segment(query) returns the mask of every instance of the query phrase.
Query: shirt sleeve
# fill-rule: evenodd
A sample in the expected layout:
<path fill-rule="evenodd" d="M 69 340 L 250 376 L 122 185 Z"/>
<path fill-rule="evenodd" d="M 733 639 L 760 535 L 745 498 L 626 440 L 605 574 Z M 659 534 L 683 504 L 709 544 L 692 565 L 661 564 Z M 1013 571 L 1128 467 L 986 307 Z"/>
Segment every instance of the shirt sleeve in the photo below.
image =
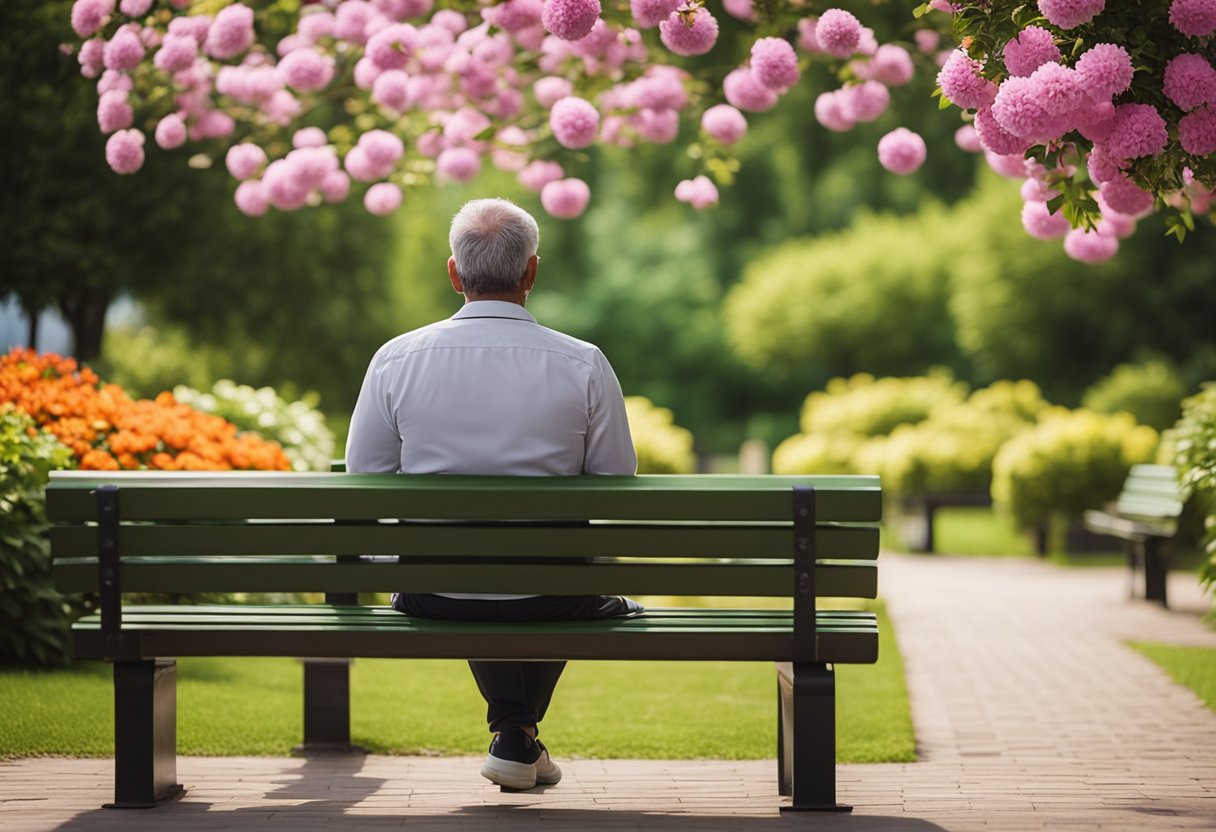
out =
<path fill-rule="evenodd" d="M 583 469 L 586 474 L 622 475 L 634 475 L 637 469 L 637 459 L 632 440 L 621 388 L 618 380 L 606 357 L 597 353 L 597 371 L 592 381 L 592 393 Z"/>
<path fill-rule="evenodd" d="M 378 352 L 369 365 L 352 416 L 345 451 L 347 471 L 357 473 L 398 473 L 401 468 L 401 438 L 388 410 Z"/>

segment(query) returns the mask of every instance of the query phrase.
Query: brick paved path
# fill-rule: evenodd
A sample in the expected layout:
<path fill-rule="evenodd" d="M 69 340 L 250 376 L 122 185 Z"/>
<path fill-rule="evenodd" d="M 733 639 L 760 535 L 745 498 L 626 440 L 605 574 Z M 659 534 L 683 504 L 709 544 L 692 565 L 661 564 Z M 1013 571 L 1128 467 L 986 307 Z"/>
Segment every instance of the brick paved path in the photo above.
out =
<path fill-rule="evenodd" d="M 418 830 L 585 829 L 589 832 L 632 830 L 824 829 L 857 832 L 928 832 L 932 830 L 1216 830 L 1216 715 L 1123 643 L 1130 638 L 1216 647 L 1216 634 L 1197 619 L 1203 604 L 1191 576 L 1174 576 L 1169 590 L 1179 612 L 1125 600 L 1126 576 L 1116 569 L 1067 570 L 1031 561 L 884 556 L 883 588 L 904 652 L 922 762 L 908 765 L 857 765 L 840 767 L 840 796 L 857 807 L 853 815 L 781 815 L 775 810 L 774 763 L 766 761 L 580 761 L 564 764 L 565 779 L 557 788 L 503 795 L 476 777 L 479 760 L 468 758 L 179 759 L 179 778 L 191 788 L 183 800 L 151 811 L 113 812 L 96 808 L 111 795 L 112 760 L 32 760 L 0 765 L 0 830 L 128 832 L 135 830 Z"/>

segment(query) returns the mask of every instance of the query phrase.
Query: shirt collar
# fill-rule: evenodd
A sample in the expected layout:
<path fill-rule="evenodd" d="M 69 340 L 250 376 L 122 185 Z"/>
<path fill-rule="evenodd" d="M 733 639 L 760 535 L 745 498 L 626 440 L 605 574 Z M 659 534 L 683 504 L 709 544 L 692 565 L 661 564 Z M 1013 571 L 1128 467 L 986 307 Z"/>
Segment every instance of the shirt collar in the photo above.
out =
<path fill-rule="evenodd" d="M 450 319 L 457 320 L 468 318 L 504 318 L 513 319 L 536 323 L 536 319 L 523 307 L 514 303 L 503 301 L 485 301 L 469 301 Z"/>

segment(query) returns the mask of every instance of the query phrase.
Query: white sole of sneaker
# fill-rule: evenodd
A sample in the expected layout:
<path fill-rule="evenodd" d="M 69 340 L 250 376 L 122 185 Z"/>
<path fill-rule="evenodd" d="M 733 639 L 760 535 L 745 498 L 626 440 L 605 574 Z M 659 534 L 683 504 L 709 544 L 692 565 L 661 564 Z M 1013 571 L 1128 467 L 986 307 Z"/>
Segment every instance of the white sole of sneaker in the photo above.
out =
<path fill-rule="evenodd" d="M 551 760 L 546 749 L 534 765 L 536 773 L 536 783 L 546 785 L 552 785 L 560 782 L 562 775 L 561 769 L 555 764 Z"/>
<path fill-rule="evenodd" d="M 500 786 L 522 790 L 534 788 L 538 780 L 536 767 L 532 765 L 498 758 L 488 754 L 486 760 L 480 771 L 481 776 Z"/>

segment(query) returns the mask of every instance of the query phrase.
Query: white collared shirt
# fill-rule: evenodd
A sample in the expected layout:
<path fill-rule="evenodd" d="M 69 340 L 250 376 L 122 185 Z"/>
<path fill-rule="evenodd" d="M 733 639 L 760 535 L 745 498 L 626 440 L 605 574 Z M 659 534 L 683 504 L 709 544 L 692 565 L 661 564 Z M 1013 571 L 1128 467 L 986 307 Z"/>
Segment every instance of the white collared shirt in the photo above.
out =
<path fill-rule="evenodd" d="M 632 475 L 637 465 L 620 385 L 606 357 L 596 346 L 542 326 L 520 305 L 499 301 L 468 301 L 454 317 L 401 335 L 381 347 L 371 361 L 353 414 L 346 449 L 347 470 L 366 473 L 427 473 L 550 476 L 586 474 Z M 521 596 L 452 595 L 456 597 L 527 597 Z"/>

